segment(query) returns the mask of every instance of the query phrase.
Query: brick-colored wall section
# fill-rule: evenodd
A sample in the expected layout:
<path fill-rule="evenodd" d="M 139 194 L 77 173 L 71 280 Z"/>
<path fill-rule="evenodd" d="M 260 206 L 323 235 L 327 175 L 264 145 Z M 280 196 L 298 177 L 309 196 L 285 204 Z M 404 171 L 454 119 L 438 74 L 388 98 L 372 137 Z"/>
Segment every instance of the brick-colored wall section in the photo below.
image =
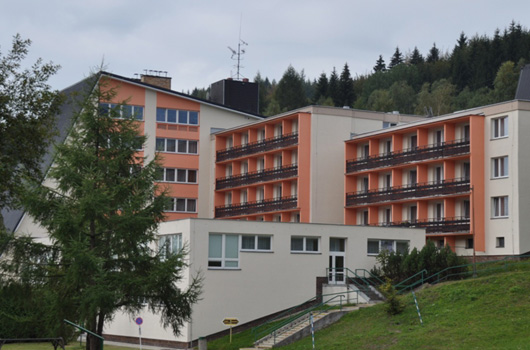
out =
<path fill-rule="evenodd" d="M 147 75 L 141 75 L 141 82 L 152 85 L 160 87 L 166 89 L 171 89 L 171 78 L 169 77 L 163 77 Z"/>

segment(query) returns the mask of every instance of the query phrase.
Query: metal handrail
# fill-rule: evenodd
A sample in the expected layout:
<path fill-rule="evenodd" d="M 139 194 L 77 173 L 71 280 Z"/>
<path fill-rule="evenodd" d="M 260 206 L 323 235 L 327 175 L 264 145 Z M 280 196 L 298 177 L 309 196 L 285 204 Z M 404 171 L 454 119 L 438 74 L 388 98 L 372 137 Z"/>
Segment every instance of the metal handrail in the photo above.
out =
<path fill-rule="evenodd" d="M 282 179 L 286 177 L 294 177 L 297 173 L 298 168 L 297 164 L 292 164 L 290 165 L 282 166 L 236 175 L 224 177 L 216 179 L 216 190 L 218 190 L 251 184 L 259 182 L 277 179 Z M 295 172 L 296 174 L 291 174 Z"/>
<path fill-rule="evenodd" d="M 417 281 L 410 284 L 403 284 L 407 281 L 412 279 L 418 275 L 423 271 L 428 272 L 425 270 L 421 271 L 394 286 L 399 294 L 407 290 L 411 290 L 426 283 L 435 284 L 454 277 L 460 277 L 471 276 L 474 274 L 473 270 L 474 270 L 473 266 L 477 267 L 493 264 L 504 263 L 503 267 L 495 267 L 476 270 L 482 272 L 492 271 L 502 269 L 507 269 L 509 262 L 516 259 L 529 259 L 525 264 L 530 264 L 530 259 L 530 255 L 516 255 L 518 256 L 507 257 L 497 260 L 487 261 L 460 265 L 446 268 L 432 275 L 425 278 L 423 276 Z M 454 273 L 450 273 L 451 271 L 455 271 Z"/>
<path fill-rule="evenodd" d="M 259 326 L 252 328 L 251 333 L 254 337 L 254 343 L 265 336 L 265 335 L 270 334 L 276 339 L 276 334 L 274 332 L 304 316 L 316 309 L 326 305 L 337 298 L 340 298 L 340 310 L 342 310 L 342 299 L 345 294 L 355 293 L 358 301 L 358 291 L 348 291 L 340 293 L 334 293 L 317 296 L 311 298 L 306 301 L 283 312 L 272 319 Z M 303 310 L 299 311 L 296 311 L 305 305 L 314 302 L 320 298 L 328 297 L 326 296 L 334 296 L 334 297 Z M 271 325 L 271 323 L 275 322 L 283 320 L 277 324 Z M 268 325 L 271 327 L 260 330 L 260 329 Z M 331 305 L 327 308 L 322 310 L 326 311 L 332 307 Z"/>
<path fill-rule="evenodd" d="M 298 132 L 281 135 L 249 143 L 216 151 L 216 161 L 218 162 L 243 156 L 265 151 L 273 149 L 286 147 L 298 143 Z"/>
<path fill-rule="evenodd" d="M 449 152 L 456 148 L 469 147 L 469 140 L 463 139 L 456 140 L 422 146 L 415 147 L 396 151 L 386 152 L 375 155 L 354 158 L 346 161 L 346 173 L 355 172 L 353 171 L 380 167 L 384 167 L 393 165 L 393 162 L 399 160 L 399 158 L 406 158 L 400 160 L 400 163 L 419 161 L 425 159 L 434 158 L 428 156 L 439 156 L 455 155 L 469 152 L 469 150 L 465 150 L 454 154 Z M 414 156 L 419 156 L 419 158 L 415 158 Z M 360 169 L 351 169 L 358 167 Z M 445 154 L 447 151 L 450 154 Z"/>

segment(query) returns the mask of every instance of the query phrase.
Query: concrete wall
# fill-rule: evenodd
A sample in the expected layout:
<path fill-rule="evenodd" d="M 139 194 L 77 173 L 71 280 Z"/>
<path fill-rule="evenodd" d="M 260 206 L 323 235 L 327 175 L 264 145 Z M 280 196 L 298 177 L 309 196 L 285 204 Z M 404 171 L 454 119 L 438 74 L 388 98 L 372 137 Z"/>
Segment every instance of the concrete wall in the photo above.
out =
<path fill-rule="evenodd" d="M 409 240 L 411 247 L 421 248 L 424 243 L 424 230 L 396 228 L 386 228 L 317 224 L 233 221 L 227 220 L 187 219 L 163 223 L 160 228 L 160 234 L 175 233 L 182 233 L 184 243 L 190 248 L 188 277 L 201 273 L 204 278 L 202 299 L 193 309 L 193 320 L 184 331 L 181 337 L 175 338 L 169 330 L 164 330 L 157 325 L 152 328 L 142 328 L 142 335 L 147 338 L 187 341 L 227 329 L 221 322 L 225 317 L 236 317 L 242 323 L 303 303 L 316 295 L 316 278 L 325 276 L 329 261 L 329 242 L 331 237 L 346 239 L 346 266 L 351 269 L 360 268 L 371 269 L 375 263 L 375 257 L 367 254 L 367 238 L 398 240 Z M 208 268 L 208 238 L 211 233 L 270 235 L 272 239 L 272 252 L 247 252 L 239 251 L 239 267 L 235 269 Z M 320 237 L 320 251 L 316 253 L 292 253 L 290 247 L 291 236 Z M 116 317 L 114 322 L 104 331 L 109 334 L 122 335 L 137 334 L 137 328 L 132 320 L 125 317 Z M 148 316 L 151 324 L 157 321 Z"/>

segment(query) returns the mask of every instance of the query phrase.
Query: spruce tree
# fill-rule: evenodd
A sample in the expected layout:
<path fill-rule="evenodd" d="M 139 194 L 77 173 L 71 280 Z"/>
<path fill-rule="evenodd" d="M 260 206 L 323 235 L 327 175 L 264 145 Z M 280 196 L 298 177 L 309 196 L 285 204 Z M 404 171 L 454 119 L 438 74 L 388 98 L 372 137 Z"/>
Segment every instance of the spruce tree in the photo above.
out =
<path fill-rule="evenodd" d="M 410 61 L 410 64 L 414 65 L 418 65 L 424 63 L 425 61 L 424 57 L 421 54 L 416 46 L 415 47 L 412 53 Z"/>
<path fill-rule="evenodd" d="M 386 71 L 386 67 L 385 62 L 382 56 L 383 55 L 379 55 L 379 57 L 377 61 L 376 60 L 376 64 L 373 69 L 375 73 L 379 72 L 383 72 Z"/>
<path fill-rule="evenodd" d="M 430 50 L 426 60 L 429 63 L 433 63 L 437 62 L 440 58 L 440 53 L 438 48 L 437 48 L 435 43 L 433 43 L 433 47 Z"/>
<path fill-rule="evenodd" d="M 403 56 L 399 49 L 399 47 L 396 47 L 396 49 L 392 57 L 389 65 L 389 69 L 391 69 L 400 64 L 404 62 Z"/>
<path fill-rule="evenodd" d="M 307 105 L 307 101 L 304 89 L 304 79 L 290 64 L 279 82 L 274 95 L 274 98 L 278 103 L 282 112 L 296 109 Z"/>
<path fill-rule="evenodd" d="M 333 102 L 334 106 L 340 106 L 339 85 L 339 79 L 335 68 L 334 66 L 329 80 L 328 91 L 328 92 L 327 96 L 331 98 Z"/>
<path fill-rule="evenodd" d="M 347 63 L 345 63 L 343 70 L 341 73 L 339 81 L 339 99 L 340 103 L 339 106 L 351 106 L 355 98 L 353 83 L 353 80 L 350 73 Z"/>
<path fill-rule="evenodd" d="M 28 285 L 37 285 L 55 295 L 52 308 L 57 323 L 66 318 L 87 328 L 94 333 L 101 335 L 105 325 L 119 309 L 132 315 L 146 307 L 161 317 L 162 326 L 172 328 L 176 335 L 190 318 L 192 305 L 198 300 L 201 286 L 200 279 L 194 278 L 187 289 L 177 287 L 185 267 L 184 251 L 165 257 L 156 248 L 157 227 L 164 217 L 164 208 L 168 202 L 163 190 L 155 185 L 159 167 L 156 159 L 148 161 L 138 153 L 147 137 L 140 135 L 135 116 L 125 117 L 126 106 L 122 103 L 112 108 L 99 102 L 115 102 L 116 92 L 100 78 L 94 81 L 92 92 L 84 99 L 66 143 L 58 145 L 53 167 L 49 170 L 45 184 L 34 183 L 24 197 L 24 208 L 48 232 L 50 245 L 43 245 L 27 237 L 2 237 L 9 254 L 14 259 L 2 261 L 3 279 L 18 275 L 15 282 L 26 281 Z M 99 350 L 99 341 L 89 336 L 86 350 Z"/>
<path fill-rule="evenodd" d="M 322 100 L 322 101 L 326 99 L 327 98 L 328 88 L 328 80 L 326 74 L 322 72 L 316 84 L 315 91 L 313 98 L 313 103 L 317 103 Z"/>

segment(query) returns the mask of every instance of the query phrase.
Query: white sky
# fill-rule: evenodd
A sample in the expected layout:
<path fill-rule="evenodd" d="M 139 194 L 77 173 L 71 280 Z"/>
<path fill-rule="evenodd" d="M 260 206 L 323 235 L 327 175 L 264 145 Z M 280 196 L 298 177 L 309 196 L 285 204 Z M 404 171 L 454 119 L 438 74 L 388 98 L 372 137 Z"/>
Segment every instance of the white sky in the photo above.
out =
<path fill-rule="evenodd" d="M 172 86 L 174 90 L 187 92 L 195 87 L 203 87 L 236 73 L 228 46 L 237 49 L 241 21 L 241 38 L 248 43 L 241 73 L 252 80 L 259 70 L 263 77 L 279 80 L 290 63 L 298 71 L 304 68 L 306 76 L 314 80 L 323 72 L 329 74 L 335 65 L 339 74 L 346 61 L 353 75 L 370 73 L 380 53 L 388 64 L 397 45 L 405 53 L 417 46 L 424 57 L 435 42 L 442 51 L 452 50 L 462 30 L 469 38 L 475 34 L 492 36 L 496 27 L 503 31 L 513 19 L 527 29 L 529 25 L 530 0 L 501 1 L 497 0 L 399 0 L 370 1 L 348 0 L 260 0 L 188 0 L 0 0 L 0 50 L 4 55 L 11 46 L 12 37 L 17 33 L 32 40 L 28 65 L 38 57 L 62 65 L 61 71 L 49 81 L 55 89 L 63 89 L 84 78 L 94 68 L 105 62 L 107 71 L 131 78 L 147 69 L 165 71 L 173 78 Z"/>

